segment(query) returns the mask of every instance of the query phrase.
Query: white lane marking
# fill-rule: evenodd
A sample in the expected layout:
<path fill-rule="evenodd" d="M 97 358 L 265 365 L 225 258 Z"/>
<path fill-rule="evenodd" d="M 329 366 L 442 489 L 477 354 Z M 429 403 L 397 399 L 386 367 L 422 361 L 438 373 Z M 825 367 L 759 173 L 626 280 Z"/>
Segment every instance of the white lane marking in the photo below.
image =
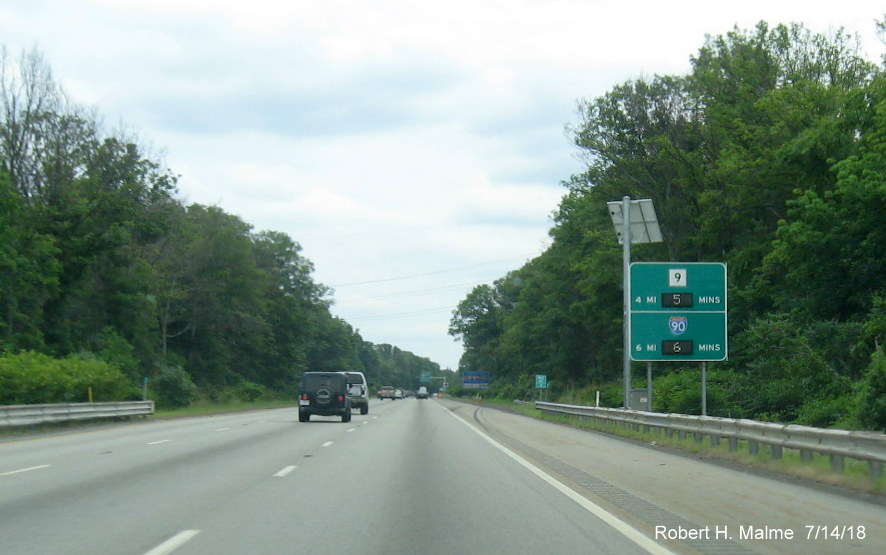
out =
<path fill-rule="evenodd" d="M 4 476 L 16 474 L 46 468 L 50 467 L 52 465 L 46 464 L 32 467 L 24 468 L 16 470 L 0 473 L 0 476 Z"/>
<path fill-rule="evenodd" d="M 297 468 L 298 467 L 294 465 L 290 465 L 282 469 L 273 475 L 275 477 L 281 477 L 281 478 L 286 476 Z"/>
<path fill-rule="evenodd" d="M 585 509 L 646 551 L 656 555 L 673 555 L 674 552 L 659 544 L 632 526 L 576 492 L 545 472 L 484 433 L 446 408 L 438 405 L 449 414 L 489 443 L 501 451 L 534 474 L 577 503 Z"/>
<path fill-rule="evenodd" d="M 217 432 L 226 431 L 232 429 L 229 427 L 223 427 L 225 428 L 221 428 L 214 430 Z"/>
<path fill-rule="evenodd" d="M 321 446 L 324 447 L 328 447 L 332 445 L 333 445 L 334 442 L 332 441 L 327 441 Z"/>
<path fill-rule="evenodd" d="M 348 432 L 352 432 L 356 430 L 356 428 L 350 428 L 346 431 Z"/>
<path fill-rule="evenodd" d="M 170 553 L 183 545 L 190 540 L 200 532 L 200 530 L 184 530 L 149 551 L 144 554 L 147 555 L 165 555 Z"/>
<path fill-rule="evenodd" d="M 148 442 L 147 445 L 156 445 L 172 441 L 167 439 L 165 440 L 161 440 L 152 442 Z"/>

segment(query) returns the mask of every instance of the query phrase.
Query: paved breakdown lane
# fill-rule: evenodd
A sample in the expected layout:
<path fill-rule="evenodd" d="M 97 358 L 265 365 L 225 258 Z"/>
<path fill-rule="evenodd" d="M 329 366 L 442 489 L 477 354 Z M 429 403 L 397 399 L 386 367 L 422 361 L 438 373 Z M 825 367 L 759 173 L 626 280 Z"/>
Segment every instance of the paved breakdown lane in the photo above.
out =
<path fill-rule="evenodd" d="M 472 419 L 478 427 L 546 469 L 576 490 L 676 551 L 708 553 L 886 553 L 886 500 L 881 496 L 867 496 L 801 484 L 797 481 L 752 471 L 739 471 L 689 455 L 675 454 L 652 446 L 639 444 L 503 412 L 459 404 L 454 409 Z"/>

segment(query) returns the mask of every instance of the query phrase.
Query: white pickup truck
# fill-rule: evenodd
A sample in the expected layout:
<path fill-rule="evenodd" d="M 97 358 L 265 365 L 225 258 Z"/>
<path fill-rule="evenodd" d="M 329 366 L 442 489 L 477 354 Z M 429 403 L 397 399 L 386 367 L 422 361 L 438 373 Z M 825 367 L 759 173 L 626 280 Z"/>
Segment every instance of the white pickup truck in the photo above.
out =
<path fill-rule="evenodd" d="M 387 398 L 393 400 L 396 398 L 395 393 L 395 388 L 392 386 L 386 385 L 382 386 L 378 393 L 378 399 L 382 400 Z"/>

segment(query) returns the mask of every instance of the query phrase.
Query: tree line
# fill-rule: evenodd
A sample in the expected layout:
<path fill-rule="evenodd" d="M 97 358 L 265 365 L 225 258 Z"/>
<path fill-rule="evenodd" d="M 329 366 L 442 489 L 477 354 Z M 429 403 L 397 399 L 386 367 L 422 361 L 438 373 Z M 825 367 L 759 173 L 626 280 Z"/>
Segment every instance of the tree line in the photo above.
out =
<path fill-rule="evenodd" d="M 533 396 L 533 374 L 545 374 L 561 399 L 588 402 L 599 389 L 609 407 L 622 405 L 622 256 L 605 203 L 627 196 L 654 199 L 665 242 L 633 246 L 634 261 L 727 262 L 729 361 L 711 365 L 708 389 L 708 414 L 828 426 L 886 429 L 886 76 L 884 68 L 861 57 L 857 39 L 840 30 L 822 36 L 799 24 L 774 26 L 761 21 L 755 28 L 707 38 L 692 60 L 689 74 L 636 79 L 616 86 L 602 96 L 578 101 L 579 121 L 568 129 L 586 168 L 564 182 L 567 192 L 553 215 L 552 244 L 544 253 L 489 285 L 476 286 L 459 304 L 451 320 L 449 333 L 464 344 L 461 370 L 489 370 L 502 396 Z M 654 411 L 700 414 L 701 403 L 699 363 L 656 363 L 654 369 Z M 645 367 L 637 363 L 633 387 L 645 386 Z"/>
<path fill-rule="evenodd" d="M 440 365 L 394 346 L 365 341 L 353 327 L 330 312 L 332 290 L 314 280 L 312 263 L 302 255 L 300 245 L 283 232 L 254 230 L 250 224 L 216 206 L 187 205 L 177 198 L 177 175 L 150 156 L 135 137 L 103 132 L 99 115 L 69 100 L 53 78 L 48 64 L 36 48 L 13 60 L 4 47 L 0 55 L 0 286 L 0 404 L 85 400 L 86 386 L 60 387 L 64 383 L 80 383 L 82 375 L 114 376 L 126 387 L 103 387 L 115 396 L 140 396 L 145 377 L 161 403 L 187 405 L 199 395 L 213 399 L 294 395 L 301 374 L 308 370 L 364 370 L 371 384 L 392 383 L 413 386 L 421 373 L 440 374 Z"/>

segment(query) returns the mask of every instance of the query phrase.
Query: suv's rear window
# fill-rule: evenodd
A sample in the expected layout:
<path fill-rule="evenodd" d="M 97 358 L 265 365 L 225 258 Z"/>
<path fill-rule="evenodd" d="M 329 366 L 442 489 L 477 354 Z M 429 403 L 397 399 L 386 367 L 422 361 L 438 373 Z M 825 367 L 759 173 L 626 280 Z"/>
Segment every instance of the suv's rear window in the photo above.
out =
<path fill-rule="evenodd" d="M 343 376 L 337 375 L 319 375 L 305 374 L 303 377 L 303 388 L 307 390 L 315 390 L 321 388 L 329 388 L 337 390 L 344 389 L 344 381 Z"/>

